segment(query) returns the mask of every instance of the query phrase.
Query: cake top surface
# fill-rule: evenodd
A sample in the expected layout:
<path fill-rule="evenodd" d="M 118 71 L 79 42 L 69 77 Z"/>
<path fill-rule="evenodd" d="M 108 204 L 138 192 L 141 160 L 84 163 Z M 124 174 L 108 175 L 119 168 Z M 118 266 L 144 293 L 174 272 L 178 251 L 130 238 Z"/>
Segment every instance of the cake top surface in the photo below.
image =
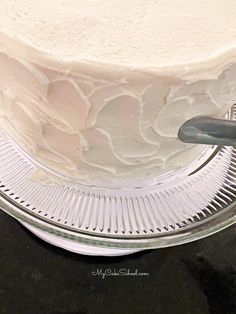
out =
<path fill-rule="evenodd" d="M 175 0 L 171 1 L 163 0 L 49 0 L 0 0 L 0 32 L 21 40 L 31 46 L 46 53 L 59 60 L 91 60 L 100 62 L 138 66 L 163 66 L 193 63 L 202 61 L 236 47 L 236 0 Z"/>

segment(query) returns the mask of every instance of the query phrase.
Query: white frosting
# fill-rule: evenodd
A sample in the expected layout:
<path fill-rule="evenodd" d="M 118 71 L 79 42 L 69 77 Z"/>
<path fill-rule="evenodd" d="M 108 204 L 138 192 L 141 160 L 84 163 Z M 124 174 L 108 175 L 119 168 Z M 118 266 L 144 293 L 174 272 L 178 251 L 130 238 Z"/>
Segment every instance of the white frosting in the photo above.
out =
<path fill-rule="evenodd" d="M 236 4 L 235 0 L 180 0 L 56 0 L 0 0 L 0 10 L 1 14 L 0 29 L 4 31 L 11 36 L 20 38 L 31 45 L 60 59 L 87 60 L 139 66 L 157 66 L 183 64 L 197 62 L 219 53 L 219 51 L 235 47 L 236 41 Z"/>
<path fill-rule="evenodd" d="M 5 12 L 0 21 L 0 123 L 21 147 L 37 161 L 60 174 L 86 183 L 109 182 L 115 183 L 148 179 L 169 171 L 184 167 L 198 156 L 202 150 L 202 146 L 181 143 L 177 138 L 178 129 L 187 120 L 198 115 L 205 115 L 222 118 L 236 99 L 236 55 L 233 50 L 195 65 L 190 64 L 220 52 L 220 48 L 229 48 L 233 41 L 232 9 L 236 7 L 233 1 L 226 0 L 223 7 L 219 1 L 209 1 L 195 6 L 196 1 L 175 0 L 176 5 L 166 1 L 140 1 L 56 0 L 49 2 L 45 0 L 37 1 L 0 0 L 0 10 Z M 222 33 L 219 28 L 215 29 L 213 39 L 210 30 L 212 25 L 218 25 L 221 10 L 221 23 L 227 19 L 231 31 Z M 174 66 L 162 67 L 172 62 Z"/>

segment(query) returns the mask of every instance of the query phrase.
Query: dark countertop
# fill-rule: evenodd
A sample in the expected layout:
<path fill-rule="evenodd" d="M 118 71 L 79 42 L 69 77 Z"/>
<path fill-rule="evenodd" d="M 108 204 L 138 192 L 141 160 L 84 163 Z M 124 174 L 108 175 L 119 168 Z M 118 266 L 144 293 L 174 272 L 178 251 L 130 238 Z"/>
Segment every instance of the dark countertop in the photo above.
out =
<path fill-rule="evenodd" d="M 0 261 L 0 313 L 15 314 L 111 314 L 121 313 L 142 314 L 156 313 L 175 314 L 200 314 L 236 313 L 236 226 L 232 227 L 208 238 L 189 244 L 177 247 L 137 253 L 129 256 L 116 258 L 92 257 L 80 256 L 51 246 L 38 239 L 20 225 L 17 221 L 0 211 L 0 246 L 1 250 Z M 149 273 L 149 276 L 108 276 L 104 279 L 100 276 L 94 276 L 98 269 L 112 269 L 113 273 L 118 272 L 122 269 L 132 272 Z"/>

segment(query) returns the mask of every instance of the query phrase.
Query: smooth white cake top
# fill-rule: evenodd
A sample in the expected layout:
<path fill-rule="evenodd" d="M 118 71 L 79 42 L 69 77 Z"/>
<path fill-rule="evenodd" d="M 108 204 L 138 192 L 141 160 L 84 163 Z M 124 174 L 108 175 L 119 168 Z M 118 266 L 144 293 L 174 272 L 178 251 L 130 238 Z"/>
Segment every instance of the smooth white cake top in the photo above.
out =
<path fill-rule="evenodd" d="M 91 0 L 0 0 L 0 31 L 19 39 L 59 60 L 91 60 L 119 64 L 139 66 L 155 66 L 159 67 L 169 65 L 186 64 L 205 60 L 220 53 L 236 47 L 236 0 L 182 0 Z"/>

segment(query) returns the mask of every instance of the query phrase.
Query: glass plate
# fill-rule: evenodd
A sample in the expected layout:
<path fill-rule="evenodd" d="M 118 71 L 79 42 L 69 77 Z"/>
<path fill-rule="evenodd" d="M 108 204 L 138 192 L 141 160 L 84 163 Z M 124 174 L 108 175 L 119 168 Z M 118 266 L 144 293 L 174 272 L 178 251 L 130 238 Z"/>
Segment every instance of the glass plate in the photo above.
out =
<path fill-rule="evenodd" d="M 191 164 L 187 168 L 180 171 L 170 173 L 155 180 L 155 184 L 125 188 L 88 186 L 60 180 L 47 183 L 41 180 L 34 180 L 34 173 L 42 168 L 26 155 L 5 133 L 0 132 L 0 205 L 2 209 L 17 219 L 38 236 L 53 244 L 78 253 L 93 255 L 119 255 L 131 253 L 138 250 L 176 245 L 204 237 L 235 223 L 236 209 L 234 205 L 236 197 L 236 149 L 232 147 L 209 147 Z M 233 106 L 231 116 L 234 120 L 236 116 L 236 110 Z"/>

